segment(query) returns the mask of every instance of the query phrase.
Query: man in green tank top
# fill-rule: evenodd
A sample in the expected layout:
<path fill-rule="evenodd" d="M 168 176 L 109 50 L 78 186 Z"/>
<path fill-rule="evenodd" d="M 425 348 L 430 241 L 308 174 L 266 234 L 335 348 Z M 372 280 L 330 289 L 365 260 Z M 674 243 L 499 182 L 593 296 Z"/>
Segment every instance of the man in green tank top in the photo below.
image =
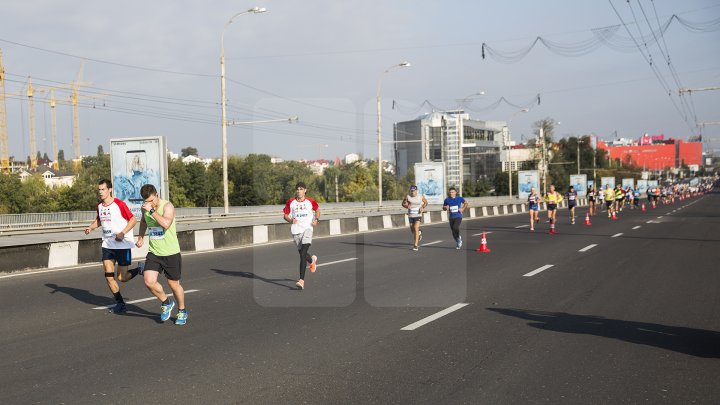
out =
<path fill-rule="evenodd" d="M 181 275 L 181 259 L 180 248 L 177 236 L 174 205 L 168 201 L 159 198 L 156 188 L 151 184 L 145 184 L 139 192 L 144 200 L 142 207 L 142 216 L 139 233 L 136 244 L 140 248 L 143 244 L 146 231 L 149 237 L 149 252 L 146 258 L 143 274 L 146 288 L 162 302 L 160 319 L 163 323 L 168 320 L 177 301 L 178 313 L 174 324 L 181 325 L 186 325 L 188 314 L 185 308 L 184 295 L 184 290 L 180 283 Z M 165 293 L 158 279 L 159 273 L 164 273 L 169 286 L 173 293 L 175 301 L 171 300 Z"/>

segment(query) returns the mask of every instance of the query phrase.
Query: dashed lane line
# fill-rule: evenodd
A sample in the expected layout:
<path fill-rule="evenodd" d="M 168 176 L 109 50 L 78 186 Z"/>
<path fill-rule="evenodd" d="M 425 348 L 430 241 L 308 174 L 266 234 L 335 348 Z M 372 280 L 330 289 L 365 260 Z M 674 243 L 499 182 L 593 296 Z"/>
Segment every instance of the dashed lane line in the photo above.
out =
<path fill-rule="evenodd" d="M 615 238 L 623 235 L 623 233 L 617 233 L 617 234 L 610 236 L 613 238 Z"/>
<path fill-rule="evenodd" d="M 597 246 L 597 244 L 591 244 L 579 250 L 579 252 L 585 252 Z"/>
<path fill-rule="evenodd" d="M 523 275 L 525 277 L 530 277 L 535 275 L 554 266 L 555 265 L 549 264 L 541 267 Z"/>
<path fill-rule="evenodd" d="M 401 330 L 406 331 L 412 331 L 422 326 L 458 310 L 468 305 L 468 303 L 459 303 L 452 306 L 420 320 L 416 322 L 401 328 Z"/>
<path fill-rule="evenodd" d="M 641 228 L 641 226 L 636 226 L 631 229 L 635 230 Z"/>

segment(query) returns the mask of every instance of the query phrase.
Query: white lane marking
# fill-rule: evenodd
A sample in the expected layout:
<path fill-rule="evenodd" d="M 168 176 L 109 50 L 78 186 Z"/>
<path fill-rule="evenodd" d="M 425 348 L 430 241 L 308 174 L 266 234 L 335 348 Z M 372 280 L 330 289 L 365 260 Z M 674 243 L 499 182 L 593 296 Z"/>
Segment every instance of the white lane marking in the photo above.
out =
<path fill-rule="evenodd" d="M 661 219 L 664 217 L 662 216 L 658 216 L 657 219 Z"/>
<path fill-rule="evenodd" d="M 427 246 L 437 244 L 442 242 L 442 240 L 439 240 L 435 241 L 422 244 L 419 246 Z"/>
<path fill-rule="evenodd" d="M 127 304 L 130 304 L 147 301 L 154 300 L 158 299 L 155 297 L 148 297 L 150 298 L 145 298 L 136 300 L 128 301 L 124 302 Z M 101 309 L 109 309 L 115 307 L 116 304 L 111 304 L 111 305 L 92 308 L 92 309 L 96 310 Z M 195 289 L 190 289 L 192 290 L 187 290 L 183 292 L 186 294 L 199 291 L 200 290 Z M 172 292 L 171 294 L 167 294 L 167 296 L 173 296 Z"/>
<path fill-rule="evenodd" d="M 345 259 L 329 262 L 316 264 L 316 267 L 326 266 L 329 265 L 346 262 L 356 260 L 358 260 L 358 258 L 347 258 L 349 259 Z"/>
<path fill-rule="evenodd" d="M 549 264 L 544 266 L 543 266 L 526 274 L 522 275 L 525 277 L 530 277 L 535 275 L 554 266 L 555 265 Z"/>
<path fill-rule="evenodd" d="M 478 234 L 474 234 L 471 236 L 480 236 L 483 234 L 481 233 L 476 233 Z M 483 233 L 485 233 L 486 234 L 490 234 L 494 232 L 492 231 L 488 231 Z"/>
<path fill-rule="evenodd" d="M 591 244 L 579 250 L 579 252 L 584 252 L 589 250 L 598 245 L 596 244 Z"/>
<path fill-rule="evenodd" d="M 615 238 L 623 235 L 623 233 L 617 233 L 617 234 L 610 236 L 613 238 Z"/>
<path fill-rule="evenodd" d="M 645 222 L 649 224 L 654 223 L 659 223 L 657 222 L 652 220 L 648 220 L 650 221 Z"/>
<path fill-rule="evenodd" d="M 402 328 L 400 329 L 406 331 L 411 331 L 451 313 L 460 309 L 470 304 L 467 303 L 459 303 L 452 306 L 420 320 Z"/>
<path fill-rule="evenodd" d="M 631 229 L 635 230 L 641 228 L 641 226 L 636 226 Z"/>
<path fill-rule="evenodd" d="M 526 224 L 527 225 L 524 225 L 516 226 L 515 229 L 523 228 L 528 227 L 530 226 Z"/>

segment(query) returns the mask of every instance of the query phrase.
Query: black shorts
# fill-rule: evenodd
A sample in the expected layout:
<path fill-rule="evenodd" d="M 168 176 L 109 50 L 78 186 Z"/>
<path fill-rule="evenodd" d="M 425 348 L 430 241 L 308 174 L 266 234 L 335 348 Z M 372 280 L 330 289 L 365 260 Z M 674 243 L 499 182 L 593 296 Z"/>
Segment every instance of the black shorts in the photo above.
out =
<path fill-rule="evenodd" d="M 410 225 L 412 225 L 416 222 L 420 222 L 422 218 L 423 217 L 408 217 L 408 218 Z"/>
<path fill-rule="evenodd" d="M 553 211 L 557 209 L 557 204 L 549 203 L 547 205 L 547 210 L 549 211 Z"/>
<path fill-rule="evenodd" d="M 606 208 L 608 208 L 612 207 L 612 206 L 614 202 L 613 200 L 608 200 L 604 201 L 606 202 Z"/>
<path fill-rule="evenodd" d="M 102 248 L 102 261 L 109 260 L 114 262 L 117 261 L 118 265 L 123 266 L 127 266 L 131 264 L 131 249 L 116 249 Z"/>
<path fill-rule="evenodd" d="M 568 203 L 568 209 L 571 210 L 575 208 L 576 207 L 576 203 Z"/>
<path fill-rule="evenodd" d="M 144 271 L 156 271 L 160 273 L 164 273 L 167 279 L 176 281 L 181 279 L 181 254 L 177 253 L 169 256 L 158 256 L 150 252 L 147 255 L 145 263 Z"/>

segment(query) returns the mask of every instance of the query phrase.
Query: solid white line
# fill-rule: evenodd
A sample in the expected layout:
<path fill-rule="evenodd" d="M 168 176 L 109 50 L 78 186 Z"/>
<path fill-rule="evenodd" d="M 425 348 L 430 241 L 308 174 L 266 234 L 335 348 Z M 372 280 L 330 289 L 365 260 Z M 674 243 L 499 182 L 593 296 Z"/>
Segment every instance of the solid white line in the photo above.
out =
<path fill-rule="evenodd" d="M 631 229 L 635 230 L 641 228 L 641 226 L 636 226 Z"/>
<path fill-rule="evenodd" d="M 471 236 L 480 236 L 483 234 L 481 233 L 476 233 L 478 234 L 474 234 Z M 488 231 L 483 233 L 488 234 L 494 233 L 492 231 Z"/>
<path fill-rule="evenodd" d="M 612 236 L 610 237 L 615 238 L 623 235 L 623 233 L 618 233 Z"/>
<path fill-rule="evenodd" d="M 515 229 L 523 228 L 525 227 L 529 227 L 529 225 L 525 224 L 527 225 L 524 225 L 516 226 Z"/>
<path fill-rule="evenodd" d="M 589 250 L 598 245 L 596 244 L 591 244 L 579 250 L 579 252 L 584 252 Z"/>
<path fill-rule="evenodd" d="M 0 276 L 0 279 L 10 278 L 23 276 L 30 275 L 48 273 L 68 270 L 67 266 L 62 268 L 41 270 L 35 271 L 20 271 L 16 273 L 5 275 Z M 92 264 L 73 266 L 73 268 L 79 269 L 93 267 L 98 267 L 102 264 L 94 263 Z"/>
<path fill-rule="evenodd" d="M 437 244 L 442 242 L 442 240 L 438 240 L 436 241 L 430 242 L 423 244 L 419 245 L 422 246 L 427 246 Z"/>
<path fill-rule="evenodd" d="M 554 266 L 555 265 L 549 264 L 544 266 L 543 266 L 526 274 L 522 275 L 525 277 L 530 277 L 535 275 Z"/>
<path fill-rule="evenodd" d="M 147 301 L 158 299 L 155 297 L 148 297 L 150 298 L 145 298 L 136 300 L 128 301 L 124 302 L 127 304 L 130 304 Z M 115 304 L 111 304 L 111 305 L 92 308 L 92 309 L 96 310 L 101 309 L 109 309 L 115 307 Z M 188 290 L 184 291 L 185 294 L 200 291 L 196 289 L 190 289 L 192 290 Z M 173 296 L 172 292 L 171 294 L 167 294 L 167 296 Z"/>
<path fill-rule="evenodd" d="M 400 329 L 406 331 L 411 331 L 451 313 L 460 309 L 468 305 L 468 303 L 459 303 L 452 306 L 434 314 L 402 328 Z"/>
<path fill-rule="evenodd" d="M 344 259 L 335 261 L 317 264 L 316 267 L 326 266 L 329 265 L 346 262 L 356 260 L 358 260 L 358 258 L 347 258 L 349 259 Z"/>

